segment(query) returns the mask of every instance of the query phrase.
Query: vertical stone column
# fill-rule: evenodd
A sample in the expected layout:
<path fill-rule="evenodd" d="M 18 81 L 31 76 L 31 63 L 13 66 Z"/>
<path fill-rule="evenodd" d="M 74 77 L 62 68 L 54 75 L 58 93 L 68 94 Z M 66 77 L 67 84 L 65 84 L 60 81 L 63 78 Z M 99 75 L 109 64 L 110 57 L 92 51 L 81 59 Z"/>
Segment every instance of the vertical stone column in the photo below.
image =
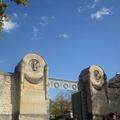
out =
<path fill-rule="evenodd" d="M 48 66 L 46 65 L 44 69 L 45 79 L 44 85 L 45 93 L 45 97 L 46 101 L 48 98 Z"/>
<path fill-rule="evenodd" d="M 48 116 L 49 118 L 49 104 L 48 91 L 48 66 L 46 65 L 44 70 L 45 76 L 45 82 L 44 86 L 45 92 L 45 97 L 47 106 L 47 110 Z"/>
<path fill-rule="evenodd" d="M 104 72 L 99 66 L 95 65 L 92 66 L 82 71 L 80 75 L 79 81 L 79 85 L 83 84 L 81 85 L 83 86 L 82 90 L 79 86 L 79 90 L 82 91 L 80 92 L 85 94 L 82 94 L 82 98 L 83 97 L 86 99 L 83 101 L 86 101 L 87 111 L 86 110 L 88 118 L 90 118 L 94 120 L 101 120 L 101 119 L 103 115 L 108 113 L 108 104 L 107 89 L 106 82 L 107 84 L 106 77 L 106 76 Z"/>
<path fill-rule="evenodd" d="M 20 98 L 19 103 L 19 120 L 48 120 L 47 106 L 48 90 L 48 74 L 47 66 L 43 58 L 40 56 L 34 53 L 33 53 L 26 55 L 22 60 L 19 66 L 21 67 L 19 72 L 20 74 L 20 79 L 19 98 Z"/>

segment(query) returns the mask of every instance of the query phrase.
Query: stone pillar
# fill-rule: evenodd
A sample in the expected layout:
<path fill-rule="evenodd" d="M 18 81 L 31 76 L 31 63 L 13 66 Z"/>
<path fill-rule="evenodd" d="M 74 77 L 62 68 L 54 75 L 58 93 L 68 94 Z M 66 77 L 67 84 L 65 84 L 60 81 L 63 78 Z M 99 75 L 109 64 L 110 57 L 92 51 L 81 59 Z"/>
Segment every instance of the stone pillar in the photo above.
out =
<path fill-rule="evenodd" d="M 81 91 L 82 99 L 84 98 L 84 100 L 83 100 L 85 104 L 86 110 L 86 115 L 84 116 L 88 116 L 89 120 L 91 118 L 93 120 L 101 120 L 101 119 L 104 114 L 108 114 L 108 102 L 107 85 L 107 81 L 106 76 L 104 72 L 99 66 L 95 65 L 92 66 L 82 71 L 79 78 L 79 91 Z M 85 112 L 84 113 L 85 115 Z"/>
<path fill-rule="evenodd" d="M 43 58 L 40 56 L 34 53 L 33 53 L 26 55 L 22 60 L 18 66 L 19 67 L 20 67 L 19 71 L 20 77 L 19 96 L 20 100 L 19 101 L 19 120 L 48 120 L 47 106 L 48 88 L 48 74 L 47 66 Z"/>

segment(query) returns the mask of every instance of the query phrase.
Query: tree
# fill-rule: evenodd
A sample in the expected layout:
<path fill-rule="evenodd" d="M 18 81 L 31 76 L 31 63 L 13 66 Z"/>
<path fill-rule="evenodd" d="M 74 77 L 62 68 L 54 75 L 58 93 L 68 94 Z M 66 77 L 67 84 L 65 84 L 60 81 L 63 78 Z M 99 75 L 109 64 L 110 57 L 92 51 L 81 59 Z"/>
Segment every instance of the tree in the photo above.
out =
<path fill-rule="evenodd" d="M 68 97 L 68 96 L 72 96 L 70 95 L 69 94 L 68 92 L 68 95 L 66 98 L 66 94 L 61 94 L 57 95 L 57 96 L 54 100 L 50 100 L 50 116 L 59 116 L 64 114 L 64 112 L 69 111 L 71 111 L 72 108 L 71 97 Z"/>
<path fill-rule="evenodd" d="M 9 20 L 8 19 L 8 17 L 6 13 L 5 12 L 5 11 L 8 6 L 9 5 L 5 2 L 3 1 L 5 0 L 0 0 L 0 32 L 3 30 L 4 22 L 5 21 Z M 25 6 L 29 5 L 28 4 L 28 0 L 10 0 L 12 3 L 12 1 L 19 5 L 22 4 Z"/>

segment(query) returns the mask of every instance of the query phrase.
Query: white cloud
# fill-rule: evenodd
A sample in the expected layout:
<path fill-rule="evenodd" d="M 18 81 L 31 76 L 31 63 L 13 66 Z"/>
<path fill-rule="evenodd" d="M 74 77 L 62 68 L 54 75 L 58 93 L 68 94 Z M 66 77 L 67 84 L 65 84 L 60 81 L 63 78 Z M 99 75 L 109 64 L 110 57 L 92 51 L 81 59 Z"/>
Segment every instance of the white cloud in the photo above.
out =
<path fill-rule="evenodd" d="M 90 9 L 94 9 L 96 6 L 101 0 L 92 0 L 91 3 L 87 4 L 88 5 L 79 6 L 77 9 L 78 12 L 81 13 L 85 11 Z"/>
<path fill-rule="evenodd" d="M 36 37 L 38 36 L 38 32 L 39 32 L 38 28 L 35 26 L 33 26 L 33 36 Z"/>
<path fill-rule="evenodd" d="M 68 38 L 70 36 L 68 34 L 62 33 L 64 34 L 60 34 L 59 37 L 62 38 Z"/>
<path fill-rule="evenodd" d="M 3 24 L 4 24 L 3 27 L 3 31 L 8 32 L 9 32 L 14 29 L 18 27 L 19 26 L 18 23 L 11 21 L 13 20 L 7 20 L 9 21 L 4 21 Z"/>
<path fill-rule="evenodd" d="M 42 16 L 41 19 L 43 21 L 45 21 L 49 18 L 46 16 Z"/>
<path fill-rule="evenodd" d="M 94 0 L 94 3 L 96 3 L 100 1 L 101 0 Z"/>
<path fill-rule="evenodd" d="M 93 0 L 92 5 L 87 5 L 89 6 L 87 7 L 92 9 L 96 7 L 96 5 L 102 0 Z"/>
<path fill-rule="evenodd" d="M 55 16 L 49 16 L 51 17 L 47 16 L 42 16 L 40 19 L 40 20 L 39 24 L 43 27 L 47 26 L 47 25 L 51 23 L 49 22 L 52 22 L 55 18 Z"/>
<path fill-rule="evenodd" d="M 81 13 L 86 10 L 86 8 L 79 6 L 77 9 L 78 12 Z"/>
<path fill-rule="evenodd" d="M 35 26 L 32 27 L 33 35 L 31 39 L 32 40 L 38 40 L 43 38 L 41 37 L 39 37 L 39 29 Z"/>
<path fill-rule="evenodd" d="M 97 13 L 92 13 L 91 16 L 92 19 L 100 19 L 104 16 L 110 15 L 112 13 L 110 9 L 106 8 L 102 8 L 102 9 L 96 12 Z"/>
<path fill-rule="evenodd" d="M 0 60 L 0 64 L 4 63 L 5 61 L 4 60 Z"/>
<path fill-rule="evenodd" d="M 43 16 L 39 19 L 41 19 L 39 24 L 44 27 L 45 26 L 48 24 L 48 17 L 47 16 Z"/>
<path fill-rule="evenodd" d="M 94 4 L 88 6 L 88 8 L 91 8 L 92 9 L 96 7 L 96 3 L 92 3 Z"/>
<path fill-rule="evenodd" d="M 50 19 L 53 20 L 55 19 L 55 16 L 51 16 Z"/>
<path fill-rule="evenodd" d="M 24 13 L 23 16 L 24 18 L 28 17 L 28 13 Z"/>
<path fill-rule="evenodd" d="M 18 19 L 18 14 L 17 13 L 13 13 L 13 15 L 14 19 Z"/>
<path fill-rule="evenodd" d="M 21 20 L 27 17 L 28 17 L 28 13 L 26 13 L 22 14 L 22 17 L 21 18 L 19 16 L 17 13 L 13 13 L 12 15 L 12 19 L 13 19 L 17 20 L 16 19 L 20 18 Z"/>

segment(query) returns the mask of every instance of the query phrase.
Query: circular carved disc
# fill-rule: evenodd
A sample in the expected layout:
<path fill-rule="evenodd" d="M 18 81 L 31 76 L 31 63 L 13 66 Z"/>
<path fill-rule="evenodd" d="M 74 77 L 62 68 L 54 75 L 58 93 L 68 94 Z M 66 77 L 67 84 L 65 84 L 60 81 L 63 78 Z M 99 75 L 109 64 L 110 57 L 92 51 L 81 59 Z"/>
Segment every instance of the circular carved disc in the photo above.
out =
<path fill-rule="evenodd" d="M 42 79 L 43 81 L 44 73 L 45 62 L 42 57 L 36 54 L 29 54 L 23 59 L 24 65 L 24 71 L 25 79 L 31 83 L 36 84 L 40 82 Z"/>
<path fill-rule="evenodd" d="M 99 67 L 95 65 L 94 65 L 90 67 L 90 80 L 92 84 L 92 85 L 95 89 L 100 90 L 104 84 L 105 83 L 104 80 L 105 82 L 104 77 L 104 71 Z"/>

